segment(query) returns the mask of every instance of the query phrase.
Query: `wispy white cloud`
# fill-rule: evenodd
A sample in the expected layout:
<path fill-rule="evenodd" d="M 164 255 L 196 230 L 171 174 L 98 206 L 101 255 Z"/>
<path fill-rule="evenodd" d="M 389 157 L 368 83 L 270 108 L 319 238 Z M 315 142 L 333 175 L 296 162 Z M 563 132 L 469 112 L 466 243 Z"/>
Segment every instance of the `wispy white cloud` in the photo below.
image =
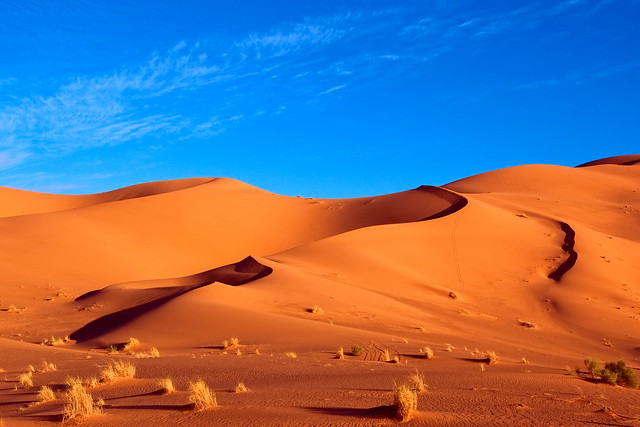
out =
<path fill-rule="evenodd" d="M 348 85 L 344 84 L 342 84 L 340 85 L 334 86 L 319 93 L 319 95 L 325 95 L 342 89 L 346 87 Z"/>
<path fill-rule="evenodd" d="M 0 147 L 5 147 L 0 163 L 2 169 L 17 165 L 28 157 L 25 153 L 40 155 L 49 152 L 66 152 L 75 150 L 123 143 L 151 136 L 178 139 L 212 137 L 223 131 L 225 127 L 257 112 L 247 110 L 246 101 L 258 88 L 275 84 L 270 81 L 289 79 L 294 70 L 298 76 L 304 75 L 304 65 L 310 49 L 320 49 L 345 37 L 352 29 L 354 22 L 366 19 L 361 15 L 342 14 L 278 27 L 262 34 L 252 34 L 222 49 L 205 40 L 191 44 L 181 41 L 166 52 L 153 55 L 149 60 L 137 67 L 119 70 L 111 74 L 98 76 L 80 76 L 49 95 L 37 95 L 0 108 Z M 214 114 L 213 118 L 200 118 L 183 99 L 195 91 L 203 98 L 202 110 Z M 281 111 L 281 105 L 257 105 L 254 109 L 263 113 Z M 332 75 L 349 75 L 347 70 L 333 70 Z M 0 84 L 11 84 L 12 78 L 0 80 Z M 309 78 L 318 78 L 318 73 L 310 73 Z M 280 61 L 287 62 L 285 71 Z"/>
<path fill-rule="evenodd" d="M 0 107 L 0 169 L 8 169 L 35 157 L 147 139 L 182 141 L 193 138 L 211 138 L 233 125 L 255 116 L 280 113 L 297 102 L 312 102 L 328 95 L 339 96 L 379 75 L 389 78 L 388 70 L 395 70 L 397 75 L 455 50 L 464 48 L 474 41 L 522 31 L 541 25 L 547 17 L 597 7 L 614 0 L 566 0 L 554 6 L 537 3 L 490 14 L 476 15 L 450 10 L 439 16 L 413 16 L 409 11 L 398 9 L 341 13 L 280 25 L 264 32 L 250 34 L 241 39 L 224 42 L 212 40 L 189 41 L 181 40 L 165 52 L 158 52 L 137 66 L 121 67 L 111 74 L 74 77 L 50 93 L 19 99 Z M 550 85 L 565 81 L 561 77 L 540 79 L 541 85 Z M 11 87 L 17 80 L 8 76 L 0 79 L 0 86 Z M 615 67 L 590 73 L 597 76 L 616 71 Z"/>

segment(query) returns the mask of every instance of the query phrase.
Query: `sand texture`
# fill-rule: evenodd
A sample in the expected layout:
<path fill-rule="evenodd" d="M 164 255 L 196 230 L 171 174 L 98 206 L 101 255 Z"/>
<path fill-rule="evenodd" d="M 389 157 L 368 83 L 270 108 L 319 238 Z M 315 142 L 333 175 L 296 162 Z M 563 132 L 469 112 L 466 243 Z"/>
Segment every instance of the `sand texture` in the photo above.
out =
<path fill-rule="evenodd" d="M 406 425 L 465 426 L 507 426 L 640 425 L 640 390 L 607 384 L 587 372 L 583 360 L 590 356 L 606 362 L 623 360 L 640 376 L 640 155 L 627 155 L 593 161 L 574 168 L 549 165 L 527 165 L 492 171 L 440 186 L 424 186 L 394 194 L 352 199 L 323 199 L 282 196 L 227 178 L 198 178 L 142 184 L 105 193 L 79 196 L 55 195 L 0 188 L 0 426 L 52 425 L 62 422 L 69 397 L 68 377 L 80 377 L 102 413 L 72 419 L 87 426 L 136 425 L 174 426 L 243 425 L 396 425 L 393 390 L 418 372 L 425 378 L 426 390 L 418 392 L 418 408 Z M 195 410 L 189 396 L 189 383 L 201 378 L 215 393 L 218 407 Z M 136 367 L 134 378 L 101 379 L 101 370 L 112 361 L 123 361 Z M 55 399 L 40 403 L 37 393 L 44 384 L 53 389 Z M 164 394 L 156 380 L 171 377 L 177 390 Z M 241 381 L 250 391 L 235 392 Z"/>

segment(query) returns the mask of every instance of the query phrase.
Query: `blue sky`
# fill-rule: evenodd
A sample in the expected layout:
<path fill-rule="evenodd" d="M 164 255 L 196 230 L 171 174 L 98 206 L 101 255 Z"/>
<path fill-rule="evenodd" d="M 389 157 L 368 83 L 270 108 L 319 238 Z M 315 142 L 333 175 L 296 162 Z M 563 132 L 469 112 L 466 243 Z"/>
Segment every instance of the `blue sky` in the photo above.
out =
<path fill-rule="evenodd" d="M 378 0 L 305 2 L 297 1 L 164 0 L 120 2 L 79 0 L 0 0 L 0 185 L 36 191 L 74 194 L 104 191 L 141 182 L 199 176 L 232 177 L 280 194 L 322 197 L 350 197 L 381 194 L 413 188 L 423 184 L 439 185 L 487 170 L 530 163 L 550 163 L 570 166 L 603 157 L 640 152 L 640 0 L 491 1 L 461 0 L 388 1 Z"/>

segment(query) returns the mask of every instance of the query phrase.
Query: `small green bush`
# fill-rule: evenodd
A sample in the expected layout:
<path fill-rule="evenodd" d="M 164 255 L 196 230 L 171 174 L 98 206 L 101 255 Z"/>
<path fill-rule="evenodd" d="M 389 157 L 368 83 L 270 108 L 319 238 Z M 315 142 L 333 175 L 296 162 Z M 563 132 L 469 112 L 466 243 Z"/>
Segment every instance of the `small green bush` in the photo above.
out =
<path fill-rule="evenodd" d="M 631 368 L 627 367 L 624 361 L 621 360 L 617 362 L 610 362 L 606 363 L 602 374 L 604 378 L 609 378 L 614 379 L 613 382 L 607 379 L 607 382 L 613 383 L 629 388 L 638 388 L 638 378 Z"/>
<path fill-rule="evenodd" d="M 586 365 L 587 370 L 591 375 L 595 377 L 597 374 L 598 376 L 600 362 L 596 359 L 591 357 L 587 357 L 584 361 L 585 367 Z"/>
<path fill-rule="evenodd" d="M 358 345 L 356 344 L 352 346 L 351 350 L 351 354 L 354 356 L 359 356 L 363 353 L 364 349 L 361 345 Z"/>
<path fill-rule="evenodd" d="M 607 383 L 613 385 L 618 385 L 630 388 L 638 388 L 639 382 L 635 373 L 631 368 L 627 367 L 625 362 L 621 360 L 617 362 L 611 362 L 605 363 L 604 368 L 600 368 L 600 363 L 596 358 L 587 357 L 584 362 L 588 372 L 595 378 L 598 378 Z"/>

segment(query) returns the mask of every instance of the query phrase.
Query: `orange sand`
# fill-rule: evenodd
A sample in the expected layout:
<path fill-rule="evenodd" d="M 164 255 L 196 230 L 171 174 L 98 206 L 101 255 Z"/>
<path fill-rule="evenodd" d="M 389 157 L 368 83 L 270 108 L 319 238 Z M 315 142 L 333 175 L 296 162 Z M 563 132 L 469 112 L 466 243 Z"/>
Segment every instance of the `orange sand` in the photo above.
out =
<path fill-rule="evenodd" d="M 419 395 L 419 412 L 409 424 L 489 426 L 494 425 L 637 425 L 640 421 L 640 391 L 591 382 L 587 375 L 567 375 L 565 367 L 581 368 L 585 356 L 626 361 L 640 375 L 640 154 L 598 160 L 575 168 L 533 164 L 488 172 L 439 187 L 425 186 L 392 195 L 342 200 L 282 197 L 234 180 L 202 178 L 142 184 L 96 195 L 64 196 L 0 188 L 0 251 L 3 267 L 0 285 L 0 418 L 7 425 L 47 425 L 61 421 L 66 376 L 95 376 L 108 359 L 126 359 L 139 367 L 135 378 L 89 388 L 90 393 L 105 400 L 104 413 L 81 421 L 87 425 L 279 425 L 395 425 L 390 412 L 394 382 L 400 384 L 415 370 L 423 373 L 430 390 Z M 188 409 L 187 381 L 201 377 L 217 392 L 220 408 L 196 412 Z M 131 336 L 142 341 L 133 353 L 158 347 L 161 358 L 138 358 L 133 354 L 107 354 L 108 345 L 122 346 Z M 44 360 L 57 364 L 57 371 L 34 373 L 34 387 L 20 388 L 16 378 L 31 364 L 38 369 Z M 179 392 L 166 396 L 156 394 L 155 378 L 173 377 Z M 34 405 L 38 388 L 45 383 L 58 390 L 56 401 Z M 488 350 L 498 353 L 499 364 L 486 366 L 479 361 Z M 71 337 L 65 344 L 47 347 L 38 343 L 50 337 Z M 221 342 L 238 336 L 241 347 L 224 350 Z M 252 391 L 240 394 L 230 392 L 242 380 Z M 381 362 L 384 349 L 401 363 Z M 360 357 L 348 355 L 356 343 L 365 349 Z M 436 355 L 428 361 L 419 350 L 428 346 Z M 335 359 L 337 348 L 345 347 L 346 360 Z"/>

